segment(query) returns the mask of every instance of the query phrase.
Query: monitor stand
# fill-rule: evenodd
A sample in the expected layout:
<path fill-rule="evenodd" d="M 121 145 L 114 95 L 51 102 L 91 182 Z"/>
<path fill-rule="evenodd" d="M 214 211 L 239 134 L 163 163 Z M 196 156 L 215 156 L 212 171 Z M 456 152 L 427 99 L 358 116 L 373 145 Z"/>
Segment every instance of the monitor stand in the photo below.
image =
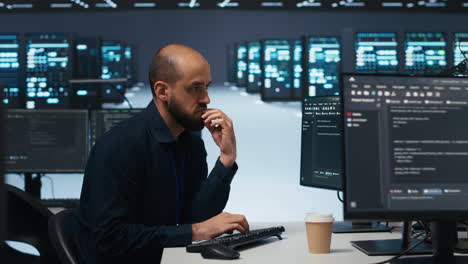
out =
<path fill-rule="evenodd" d="M 25 192 L 26 192 L 32 196 L 39 199 L 41 198 L 41 178 L 43 175 L 39 173 L 33 176 L 33 174 L 31 173 L 26 173 L 24 174 L 25 188 Z"/>
<path fill-rule="evenodd" d="M 393 229 L 392 228 L 385 225 L 380 224 L 376 222 L 357 222 L 344 221 L 340 222 L 335 222 L 333 225 L 333 233 L 337 234 L 342 233 L 356 233 L 377 232 L 389 232 Z"/>
<path fill-rule="evenodd" d="M 403 230 L 402 239 L 377 240 L 355 241 L 351 241 L 352 245 L 361 251 L 370 256 L 398 255 L 409 248 L 421 240 L 415 239 L 411 239 L 410 234 L 411 226 L 411 222 L 405 221 Z M 426 243 L 422 243 L 409 252 L 408 255 L 432 254 L 432 247 Z"/>
<path fill-rule="evenodd" d="M 464 256 L 454 256 L 454 248 L 456 244 L 457 234 L 455 221 L 437 221 L 431 223 L 431 238 L 434 250 L 432 256 L 418 257 L 403 258 L 395 260 L 388 262 L 391 264 L 458 264 L 468 263 L 468 257 Z"/>

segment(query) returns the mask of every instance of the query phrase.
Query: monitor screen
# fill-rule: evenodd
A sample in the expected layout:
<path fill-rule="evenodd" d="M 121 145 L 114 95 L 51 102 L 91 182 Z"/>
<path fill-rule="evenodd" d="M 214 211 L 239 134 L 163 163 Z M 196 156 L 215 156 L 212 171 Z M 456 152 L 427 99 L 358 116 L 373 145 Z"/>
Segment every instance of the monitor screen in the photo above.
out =
<path fill-rule="evenodd" d="M 405 62 L 404 69 L 407 74 L 428 75 L 438 74 L 446 68 L 447 64 L 447 57 L 446 55 L 447 45 L 445 37 L 443 33 L 423 32 L 417 32 L 415 33 L 406 33 L 406 38 L 404 46 L 405 58 Z"/>
<path fill-rule="evenodd" d="M 237 57 L 236 61 L 237 67 L 236 72 L 237 70 L 237 78 L 236 85 L 239 87 L 245 87 L 247 83 L 247 48 L 245 44 L 243 43 L 240 43 L 236 44 L 236 51 Z"/>
<path fill-rule="evenodd" d="M 328 96 L 339 95 L 339 79 L 338 77 L 341 70 L 341 46 L 339 37 L 331 36 L 314 36 L 306 38 L 307 56 L 305 69 L 306 75 L 306 86 L 304 89 L 305 97 L 324 96 Z"/>
<path fill-rule="evenodd" d="M 20 94 L 20 90 L 24 91 L 24 87 L 20 87 L 21 81 L 20 68 L 20 42 L 18 34 L 0 34 L 0 92 L 2 92 L 0 106 L 2 108 L 24 108 L 24 92 Z"/>
<path fill-rule="evenodd" d="M 71 47 L 69 35 L 62 33 L 31 33 L 26 35 L 26 109 L 32 109 L 55 108 L 68 108 L 70 103 L 69 96 L 69 85 L 68 81 L 71 75 L 70 59 L 71 55 Z"/>
<path fill-rule="evenodd" d="M 262 84 L 261 79 L 261 46 L 259 41 L 252 41 L 247 43 L 247 62 L 248 66 L 247 75 L 247 80 L 246 91 L 254 93 L 256 92 L 260 92 Z"/>
<path fill-rule="evenodd" d="M 130 118 L 139 113 L 145 109 L 105 109 L 101 110 L 95 110 L 91 111 L 90 121 L 91 131 L 91 145 L 94 145 L 98 138 L 115 126 L 121 122 L 125 120 Z"/>
<path fill-rule="evenodd" d="M 285 39 L 283 40 L 262 40 L 262 81 L 263 85 L 261 93 L 262 93 L 262 100 L 266 101 L 279 100 L 291 100 L 292 98 L 291 94 L 292 66 L 292 55 L 291 42 Z"/>
<path fill-rule="evenodd" d="M 468 115 L 468 79 L 452 77 L 424 77 L 346 74 L 342 76 L 343 88 L 344 135 L 345 203 L 345 217 L 352 218 L 410 219 L 423 218 L 456 217 L 468 214 L 468 178 L 466 177 L 468 152 L 468 124 L 464 121 Z"/>
<path fill-rule="evenodd" d="M 9 109 L 4 111 L 5 137 L 4 161 L 6 172 L 17 173 L 30 172 L 34 173 L 51 172 L 83 172 L 87 158 L 88 148 L 88 112 L 85 110 L 37 110 Z"/>
<path fill-rule="evenodd" d="M 101 62 L 100 60 L 101 68 L 100 75 L 101 79 L 107 79 L 126 78 L 125 69 L 125 62 L 124 45 L 121 41 L 111 40 L 105 40 L 101 42 L 100 50 Z M 120 83 L 102 84 L 103 91 L 102 92 L 102 98 L 103 102 L 111 102 L 118 103 L 123 102 L 123 94 L 125 93 L 127 84 L 125 81 Z"/>
<path fill-rule="evenodd" d="M 100 56 L 99 39 L 95 38 L 77 38 L 74 43 L 74 57 L 73 64 L 74 66 L 73 79 L 100 79 Z M 93 83 L 70 83 L 71 95 L 71 106 L 76 109 L 87 109 L 98 108 L 102 104 L 101 99 L 101 85 Z"/>
<path fill-rule="evenodd" d="M 292 90 L 292 98 L 295 99 L 299 100 L 301 99 L 303 94 L 302 87 L 302 73 L 303 71 L 302 67 L 303 59 L 303 45 L 302 40 L 294 40 L 293 53 L 293 65 L 292 74 L 293 72 L 292 85 L 293 89 Z"/>
<path fill-rule="evenodd" d="M 342 190 L 342 124 L 341 101 L 339 96 L 332 96 L 330 97 L 307 97 L 303 99 L 302 110 L 302 128 L 301 151 L 300 184 L 306 186 L 336 190 Z"/>
<path fill-rule="evenodd" d="M 396 33 L 376 33 L 368 32 L 366 33 L 357 33 L 357 37 L 355 45 L 356 58 L 355 71 L 362 73 L 398 73 L 398 57 L 397 51 L 398 45 Z"/>
<path fill-rule="evenodd" d="M 465 56 L 467 57 L 468 57 L 468 33 L 455 33 L 455 38 L 453 43 L 454 61 L 453 65 L 457 65 L 465 59 Z M 463 53 L 465 53 L 464 57 Z"/>

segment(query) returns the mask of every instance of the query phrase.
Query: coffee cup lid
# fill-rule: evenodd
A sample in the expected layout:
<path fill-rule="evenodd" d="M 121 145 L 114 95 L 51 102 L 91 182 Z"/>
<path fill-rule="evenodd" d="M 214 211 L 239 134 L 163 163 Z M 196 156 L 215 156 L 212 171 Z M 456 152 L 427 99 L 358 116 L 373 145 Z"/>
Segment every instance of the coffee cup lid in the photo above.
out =
<path fill-rule="evenodd" d="M 322 213 L 307 213 L 305 216 L 305 222 L 333 222 L 334 220 L 333 216 L 332 214 Z"/>

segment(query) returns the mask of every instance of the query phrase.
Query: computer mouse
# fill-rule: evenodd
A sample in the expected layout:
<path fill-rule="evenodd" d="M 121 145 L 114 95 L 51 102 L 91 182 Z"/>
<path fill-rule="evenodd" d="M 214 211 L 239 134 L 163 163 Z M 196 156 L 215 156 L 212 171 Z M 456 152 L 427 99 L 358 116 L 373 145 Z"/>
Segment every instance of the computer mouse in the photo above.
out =
<path fill-rule="evenodd" d="M 202 257 L 209 259 L 238 259 L 240 255 L 237 251 L 226 246 L 222 245 L 218 245 L 214 244 L 216 245 L 211 245 L 205 248 L 201 253 Z"/>

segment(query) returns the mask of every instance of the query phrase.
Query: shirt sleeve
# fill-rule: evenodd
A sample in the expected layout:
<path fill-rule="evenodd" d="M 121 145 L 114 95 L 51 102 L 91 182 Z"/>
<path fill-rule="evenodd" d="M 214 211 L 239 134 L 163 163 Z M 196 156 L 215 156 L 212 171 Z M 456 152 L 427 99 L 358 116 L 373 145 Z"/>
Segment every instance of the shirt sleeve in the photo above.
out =
<path fill-rule="evenodd" d="M 199 187 L 192 200 L 188 215 L 188 220 L 192 223 L 204 221 L 222 212 L 226 205 L 229 197 L 230 189 L 230 185 L 233 178 L 238 169 L 237 162 L 230 168 L 225 167 L 218 157 L 218 158 L 210 174 L 206 178 L 207 172 L 207 166 L 205 162 L 200 171 L 199 175 L 200 183 Z"/>
<path fill-rule="evenodd" d="M 91 155 L 86 168 L 84 186 L 88 190 L 82 194 L 82 202 L 80 212 L 90 228 L 96 243 L 96 251 L 100 256 L 111 259 L 127 258 L 133 256 L 152 256 L 160 248 L 190 244 L 192 240 L 192 229 L 190 224 L 167 226 L 149 226 L 139 223 L 135 219 L 138 214 L 135 208 L 130 208 L 131 200 L 138 196 L 138 186 L 136 177 L 138 177 L 137 153 L 130 151 L 126 148 L 122 149 L 122 146 L 112 146 L 108 144 L 94 149 Z"/>

